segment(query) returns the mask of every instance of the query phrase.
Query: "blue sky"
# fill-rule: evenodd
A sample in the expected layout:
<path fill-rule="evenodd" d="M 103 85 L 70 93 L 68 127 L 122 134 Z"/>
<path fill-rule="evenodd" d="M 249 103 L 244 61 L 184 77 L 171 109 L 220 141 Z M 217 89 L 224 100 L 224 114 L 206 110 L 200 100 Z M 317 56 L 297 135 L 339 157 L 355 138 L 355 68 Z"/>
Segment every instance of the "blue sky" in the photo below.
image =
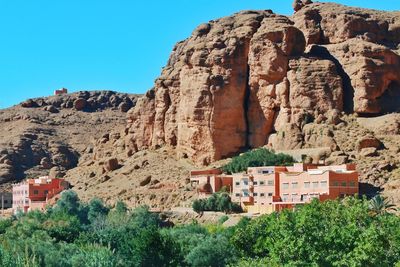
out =
<path fill-rule="evenodd" d="M 161 69 L 166 63 L 173 46 L 177 41 L 187 38 L 198 24 L 245 9 L 270 9 L 279 14 L 292 14 L 291 0 L 157 0 L 149 1 L 127 0 L 0 0 L 0 108 L 7 107 L 31 97 L 50 95 L 55 88 L 66 87 L 72 91 L 102 89 L 108 89 L 122 92 L 143 93 L 152 86 Z M 400 0 L 362 0 L 338 0 L 337 2 L 348 5 L 387 10 L 400 10 Z"/>

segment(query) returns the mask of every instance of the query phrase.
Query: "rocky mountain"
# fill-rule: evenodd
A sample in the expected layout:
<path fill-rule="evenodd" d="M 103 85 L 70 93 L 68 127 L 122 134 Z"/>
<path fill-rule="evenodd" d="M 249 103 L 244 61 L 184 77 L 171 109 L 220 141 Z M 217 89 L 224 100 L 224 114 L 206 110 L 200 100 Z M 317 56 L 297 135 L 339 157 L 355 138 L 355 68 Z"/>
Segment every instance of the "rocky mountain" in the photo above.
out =
<path fill-rule="evenodd" d="M 166 66 L 152 89 L 143 97 L 129 114 L 128 145 L 134 151 L 165 145 L 175 147 L 179 158 L 191 158 L 196 164 L 205 165 L 247 149 L 267 145 L 276 149 L 291 149 L 322 145 L 319 138 L 311 145 L 303 126 L 312 121 L 326 121 L 330 124 L 337 124 L 342 112 L 364 116 L 375 116 L 399 110 L 400 104 L 400 13 L 378 11 L 347 7 L 332 3 L 313 3 L 304 0 L 292 17 L 278 15 L 269 10 L 261 11 L 245 11 L 200 25 L 189 38 L 176 45 Z"/>
<path fill-rule="evenodd" d="M 0 110 L 0 126 L 2 130 L 0 134 L 0 182 L 7 187 L 13 182 L 29 177 L 43 175 L 64 176 L 66 171 L 77 166 L 80 155 L 93 149 L 90 142 L 101 137 L 104 131 L 109 131 L 115 127 L 125 123 L 126 113 L 129 109 L 135 106 L 138 95 L 121 94 L 109 91 L 96 91 L 88 92 L 84 91 L 77 93 L 47 97 L 28 100 L 11 108 Z"/>

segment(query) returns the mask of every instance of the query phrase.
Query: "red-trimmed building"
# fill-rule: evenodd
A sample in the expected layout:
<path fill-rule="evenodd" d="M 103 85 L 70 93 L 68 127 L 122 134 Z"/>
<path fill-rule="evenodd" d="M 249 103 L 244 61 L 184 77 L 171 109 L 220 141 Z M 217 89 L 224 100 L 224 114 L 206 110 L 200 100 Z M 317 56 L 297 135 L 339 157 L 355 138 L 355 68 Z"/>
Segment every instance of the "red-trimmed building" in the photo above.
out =
<path fill-rule="evenodd" d="M 58 89 L 54 91 L 54 95 L 63 95 L 68 93 L 68 89 L 64 88 L 60 88 L 62 89 Z"/>
<path fill-rule="evenodd" d="M 13 203 L 12 207 L 15 213 L 19 211 L 26 212 L 33 210 L 44 210 L 49 201 L 54 198 L 58 195 L 64 190 L 69 188 L 69 183 L 63 179 L 45 177 L 41 177 L 37 179 L 29 179 L 23 182 L 13 185 Z"/>
<path fill-rule="evenodd" d="M 309 164 L 297 163 L 292 166 L 282 166 L 254 167 L 248 168 L 246 173 L 239 173 L 228 176 L 214 170 L 208 171 L 196 171 L 202 175 L 191 176 L 191 182 L 195 181 L 199 185 L 199 196 L 204 197 L 217 191 L 221 182 L 215 183 L 215 181 L 224 181 L 223 185 L 230 189 L 232 201 L 240 203 L 245 210 L 252 213 L 270 213 L 274 211 L 279 211 L 285 208 L 292 208 L 297 205 L 307 203 L 314 199 L 323 200 L 341 198 L 345 196 L 358 194 L 359 190 L 358 179 L 358 174 L 354 164 L 347 164 L 331 166 L 325 166 Z"/>

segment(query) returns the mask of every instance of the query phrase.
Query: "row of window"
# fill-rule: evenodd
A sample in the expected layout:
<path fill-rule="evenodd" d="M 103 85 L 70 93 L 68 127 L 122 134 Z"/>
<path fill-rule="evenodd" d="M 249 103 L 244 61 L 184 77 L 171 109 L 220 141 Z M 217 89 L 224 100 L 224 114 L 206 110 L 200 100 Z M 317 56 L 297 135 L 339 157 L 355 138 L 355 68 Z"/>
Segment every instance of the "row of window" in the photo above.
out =
<path fill-rule="evenodd" d="M 314 181 L 316 182 L 312 182 L 312 188 L 319 188 L 317 187 L 326 188 L 327 186 L 327 181 L 320 181 L 322 182 Z M 295 189 L 299 188 L 299 186 L 298 182 L 292 182 L 290 188 Z M 304 188 L 311 188 L 311 183 L 309 182 L 304 182 Z M 282 185 L 282 189 L 289 189 L 289 183 L 283 183 Z"/>
<path fill-rule="evenodd" d="M 17 190 L 12 193 L 18 195 L 23 195 L 23 194 L 27 195 L 28 193 L 28 191 L 26 190 Z"/>
<path fill-rule="evenodd" d="M 257 173 L 260 174 L 273 174 L 274 172 L 274 170 L 258 170 Z"/>
<path fill-rule="evenodd" d="M 23 200 L 15 200 L 14 199 L 13 204 L 25 204 L 23 203 L 28 204 L 29 204 L 29 200 L 27 199 Z"/>
<path fill-rule="evenodd" d="M 39 190 L 34 190 L 33 193 L 34 195 L 38 195 L 39 194 Z M 44 190 L 43 192 L 45 196 L 46 195 L 48 194 L 48 190 Z"/>
<path fill-rule="evenodd" d="M 254 186 L 261 185 L 259 186 L 264 186 L 266 183 L 264 180 L 260 180 L 262 181 L 254 181 L 253 184 Z M 268 187 L 269 186 L 273 186 L 274 184 L 274 180 L 268 180 L 267 182 Z M 246 179 L 244 182 L 243 180 L 243 185 L 247 186 L 248 184 L 249 186 L 249 182 Z M 235 182 L 236 187 L 237 186 L 240 186 L 240 182 Z"/>
<path fill-rule="evenodd" d="M 320 187 L 322 188 L 326 188 L 328 184 L 327 181 L 322 181 L 320 182 L 316 181 L 314 182 L 304 182 L 304 188 L 311 188 L 311 184 L 312 186 L 312 188 L 316 188 Z M 333 186 L 338 186 L 347 187 L 345 186 L 355 187 L 356 185 L 357 184 L 353 181 L 346 183 L 346 181 L 344 181 L 340 183 L 336 181 L 334 181 L 333 184 Z M 296 189 L 299 188 L 299 183 L 297 182 L 292 182 L 290 188 Z M 283 183 L 282 185 L 282 189 L 289 189 L 289 183 Z"/>
<path fill-rule="evenodd" d="M 290 198 L 289 194 L 283 194 L 282 199 L 282 201 L 286 202 L 289 201 L 304 201 L 319 197 L 319 194 L 303 194 L 300 196 L 296 193 L 292 193 Z"/>
<path fill-rule="evenodd" d="M 238 197 L 248 197 L 251 195 L 247 192 L 243 192 L 242 196 L 240 193 L 236 193 L 235 196 Z M 259 196 L 261 197 L 265 197 L 266 195 L 265 193 L 260 193 Z M 257 197 L 258 195 L 257 191 L 256 193 L 255 191 L 252 195 L 252 196 Z M 273 195 L 273 193 L 268 193 L 267 196 L 270 197 L 274 196 Z"/>

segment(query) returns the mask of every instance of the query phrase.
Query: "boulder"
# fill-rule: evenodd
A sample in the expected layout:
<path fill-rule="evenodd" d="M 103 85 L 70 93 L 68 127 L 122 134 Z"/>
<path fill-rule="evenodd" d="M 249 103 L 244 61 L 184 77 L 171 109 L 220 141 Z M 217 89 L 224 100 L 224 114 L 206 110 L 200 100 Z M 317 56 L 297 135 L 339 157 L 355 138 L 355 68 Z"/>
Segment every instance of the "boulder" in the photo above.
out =
<path fill-rule="evenodd" d="M 360 151 L 365 148 L 370 148 L 381 149 L 384 147 L 382 142 L 375 137 L 373 136 L 366 136 L 357 141 L 357 150 Z"/>
<path fill-rule="evenodd" d="M 83 98 L 79 98 L 77 99 L 73 102 L 73 106 L 76 110 L 80 111 L 84 109 L 86 107 L 87 103 L 87 101 Z"/>
<path fill-rule="evenodd" d="M 141 185 L 139 186 L 144 186 L 148 185 L 151 181 L 152 176 L 150 175 L 148 176 L 147 176 L 141 180 L 139 184 Z"/>
<path fill-rule="evenodd" d="M 39 106 L 34 100 L 30 99 L 26 100 L 26 101 L 21 103 L 21 106 L 25 108 L 35 108 Z"/>
<path fill-rule="evenodd" d="M 46 106 L 44 109 L 44 110 L 49 112 L 52 113 L 59 113 L 59 108 L 58 110 L 55 106 L 51 105 L 48 105 L 50 106 Z"/>
<path fill-rule="evenodd" d="M 104 167 L 106 171 L 113 171 L 119 169 L 121 167 L 118 162 L 118 159 L 114 158 L 109 158 L 111 159 L 107 159 L 104 164 Z"/>

